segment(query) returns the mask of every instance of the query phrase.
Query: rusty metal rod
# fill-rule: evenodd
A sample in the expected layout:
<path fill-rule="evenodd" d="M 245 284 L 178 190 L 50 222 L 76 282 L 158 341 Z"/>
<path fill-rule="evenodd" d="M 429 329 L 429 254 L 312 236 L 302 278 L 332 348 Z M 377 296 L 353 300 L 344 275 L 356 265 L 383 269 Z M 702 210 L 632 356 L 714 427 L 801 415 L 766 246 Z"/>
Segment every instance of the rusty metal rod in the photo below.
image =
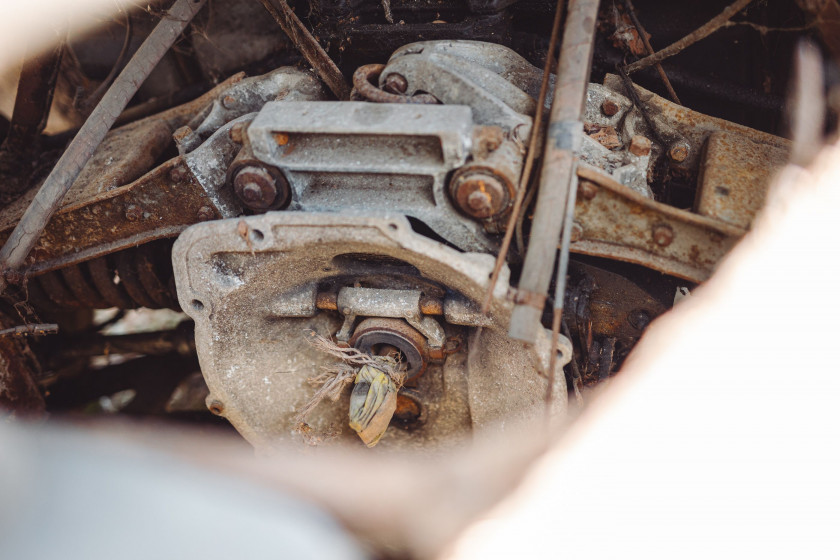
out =
<path fill-rule="evenodd" d="M 555 87 L 540 179 L 539 190 L 530 240 L 516 297 L 517 302 L 512 313 L 509 331 L 509 337 L 531 344 L 535 342 L 550 282 L 554 269 L 556 253 L 567 205 L 574 207 L 575 190 L 571 189 L 576 160 L 575 151 L 580 145 L 583 125 L 581 121 L 591 65 L 599 0 L 571 0 L 568 5 Z"/>
<path fill-rule="evenodd" d="M 7 287 L 6 273 L 20 268 L 40 236 L 52 215 L 58 208 L 63 198 L 94 153 L 117 118 L 145 80 L 207 0 L 176 0 L 134 55 L 103 97 L 60 158 L 13 231 L 0 252 L 0 271 L 4 272 L 0 280 L 0 294 Z"/>
<path fill-rule="evenodd" d="M 555 56 L 555 52 L 558 39 L 560 23 L 563 11 L 564 0 L 558 0 L 556 7 L 540 89 L 526 157 L 513 206 L 507 224 L 504 237 L 495 264 L 481 309 L 481 314 L 486 314 L 489 308 L 501 269 L 506 261 L 512 239 L 518 225 L 527 189 L 531 176 L 539 141 L 542 131 L 542 125 L 545 103 Z"/>
<path fill-rule="evenodd" d="M 639 19 L 631 0 L 623 0 L 628 13 L 639 35 L 642 40 L 648 55 L 654 54 L 655 52 L 647 36 L 647 34 Z M 656 63 L 655 67 L 660 78 L 673 101 L 678 104 L 682 105 L 668 77 L 660 63 Z"/>
<path fill-rule="evenodd" d="M 11 336 L 40 335 L 51 334 L 57 333 L 59 328 L 57 324 L 51 323 L 47 324 L 28 324 L 0 330 L 0 337 Z"/>
<path fill-rule="evenodd" d="M 726 25 L 728 21 L 753 1 L 751 0 L 737 0 L 727 7 L 719 14 L 700 27 L 684 37 L 659 51 L 627 66 L 624 70 L 629 74 L 653 66 L 672 56 L 677 54 L 686 48 L 705 38 Z"/>
<path fill-rule="evenodd" d="M 285 0 L 259 0 L 311 66 L 339 100 L 349 100 L 351 89 L 338 68 L 326 52 L 289 6 Z"/>

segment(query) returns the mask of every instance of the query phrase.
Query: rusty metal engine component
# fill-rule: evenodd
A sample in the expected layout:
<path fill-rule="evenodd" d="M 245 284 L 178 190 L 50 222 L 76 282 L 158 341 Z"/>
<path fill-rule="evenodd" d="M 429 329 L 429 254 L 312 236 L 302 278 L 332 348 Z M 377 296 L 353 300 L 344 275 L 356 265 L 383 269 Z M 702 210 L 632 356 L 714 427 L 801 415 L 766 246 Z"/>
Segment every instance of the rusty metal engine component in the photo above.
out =
<path fill-rule="evenodd" d="M 203 373 L 212 394 L 208 399 L 253 445 L 264 449 L 296 437 L 292 434 L 294 413 L 315 391 L 305 382 L 331 359 L 305 343 L 307 329 L 328 337 L 336 335 L 353 311 L 379 315 L 358 323 L 348 341 L 363 347 L 391 343 L 416 360 L 411 348 L 431 354 L 437 345 L 444 345 L 440 360 L 430 356 L 409 395 L 410 408 L 420 407 L 423 422 L 409 424 L 411 430 L 388 430 L 379 446 L 436 445 L 453 442 L 498 422 L 544 413 L 545 378 L 540 374 L 549 365 L 549 336 L 544 330 L 535 346 L 525 347 L 509 340 L 505 334 L 512 305 L 507 298 L 507 272 L 498 284 L 488 317 L 483 318 L 481 334 L 452 323 L 467 323 L 485 291 L 494 260 L 490 254 L 463 253 L 415 232 L 403 215 L 358 216 L 349 213 L 275 212 L 245 218 L 202 223 L 183 232 L 172 251 L 179 301 L 196 323 L 196 345 Z M 310 425 L 318 431 L 352 439 L 356 437 L 346 425 L 346 396 L 336 405 L 322 403 Z M 556 414 L 565 410 L 565 381 L 560 379 L 553 405 Z M 570 341 L 563 338 L 558 349 L 560 363 L 567 363 L 571 357 Z M 420 291 L 444 301 L 440 304 L 421 303 Z M 453 319 L 444 323 L 423 313 L 423 308 Z M 334 313 L 330 297 L 318 293 L 337 293 Z M 465 342 L 462 346 L 446 344 L 458 336 Z M 386 319 L 405 321 L 400 328 Z M 402 333 L 386 339 L 384 333 Z"/>

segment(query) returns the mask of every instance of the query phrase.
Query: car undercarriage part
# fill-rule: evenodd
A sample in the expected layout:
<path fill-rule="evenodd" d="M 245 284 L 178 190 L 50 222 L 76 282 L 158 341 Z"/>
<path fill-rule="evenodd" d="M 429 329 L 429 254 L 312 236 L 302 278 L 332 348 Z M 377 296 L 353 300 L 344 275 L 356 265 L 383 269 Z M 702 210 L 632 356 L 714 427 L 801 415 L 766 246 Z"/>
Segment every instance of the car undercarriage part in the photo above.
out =
<path fill-rule="evenodd" d="M 634 74 L 647 89 L 614 72 L 624 54 L 647 54 L 623 6 L 604 7 L 595 18 L 593 2 L 570 2 L 568 24 L 581 32 L 596 26 L 591 77 L 588 48 L 566 30 L 565 41 L 581 48 L 574 73 L 562 62 L 546 89 L 556 116 L 545 138 L 531 135 L 535 115 L 548 116 L 549 105 L 538 102 L 548 34 L 546 7 L 526 0 L 435 4 L 392 1 L 390 17 L 379 2 L 339 3 L 312 0 L 308 23 L 353 89 L 348 100 L 335 100 L 316 73 L 292 66 L 300 41 L 283 38 L 259 1 L 209 4 L 204 35 L 188 34 L 190 46 L 168 54 L 164 61 L 187 56 L 208 80 L 232 76 L 191 102 L 161 108 L 110 131 L 72 186 L 24 263 L 25 277 L 3 309 L 3 328 L 42 316 L 60 325 L 60 334 L 0 348 L 27 357 L 13 364 L 21 404 L 40 409 L 32 379 L 51 389 L 47 405 L 70 408 L 93 396 L 88 380 L 113 393 L 128 388 L 132 376 L 155 390 L 137 396 L 125 411 L 165 405 L 174 385 L 184 395 L 199 364 L 206 387 L 190 393 L 262 451 L 293 441 L 362 440 L 386 448 L 446 448 L 514 421 L 567 412 L 566 380 L 560 375 L 545 398 L 552 358 L 588 387 L 611 377 L 651 321 L 672 307 L 676 288 L 700 284 L 747 231 L 762 205 L 769 178 L 787 160 L 791 143 L 775 135 L 776 93 L 762 94 L 762 81 L 784 82 L 769 70 L 748 84 L 725 88 L 726 96 L 686 85 L 689 71 L 704 72 L 702 62 L 677 63 L 705 44 L 714 52 L 716 34 L 661 65 L 686 106 L 664 99 L 657 74 Z M 337 358 L 310 345 L 311 332 L 361 356 L 394 358 L 404 378 L 393 384 L 373 370 L 346 375 L 360 382 L 306 408 Z M 88 309 L 180 309 L 194 321 L 194 340 L 189 322 L 156 335 L 101 335 Z M 522 177 L 529 148 L 542 157 L 542 187 L 555 186 L 570 218 L 563 226 L 563 204 L 549 208 Z M 525 200 L 520 250 L 509 251 L 495 285 L 490 278 L 517 197 Z M 44 177 L 29 175 L 31 189 L 0 211 L 0 241 L 8 240 Z M 528 264 L 531 254 L 550 275 L 563 228 L 567 231 L 568 273 L 538 281 Z M 673 42 L 648 1 L 633 3 L 659 45 Z M 518 304 L 528 308 L 532 345 L 509 337 Z M 165 375 L 136 373 L 165 365 L 168 355 L 182 371 Z M 167 82 L 171 92 L 187 84 L 153 75 L 148 87 Z M 562 325 L 541 312 L 543 305 L 564 310 Z M 101 364 L 112 347 L 124 363 Z M 145 96 L 127 114 L 156 105 Z M 206 45 L 231 45 L 228 59 Z M 717 34 L 750 32 L 733 24 Z M 699 15 L 679 28 L 695 29 Z M 308 409 L 305 432 L 297 418 Z M 531 251 L 547 242 L 542 258 Z M 480 311 L 489 289 L 488 311 Z"/>

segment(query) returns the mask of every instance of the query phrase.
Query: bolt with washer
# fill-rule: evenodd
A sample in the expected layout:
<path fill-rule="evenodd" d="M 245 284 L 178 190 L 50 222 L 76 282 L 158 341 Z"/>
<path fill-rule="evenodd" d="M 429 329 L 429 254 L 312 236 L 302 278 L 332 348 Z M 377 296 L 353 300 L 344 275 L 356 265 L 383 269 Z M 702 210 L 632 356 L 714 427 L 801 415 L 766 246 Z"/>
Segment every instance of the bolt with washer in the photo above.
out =
<path fill-rule="evenodd" d="M 668 153 L 671 160 L 678 163 L 685 161 L 688 156 L 690 152 L 690 146 L 685 142 L 676 142 L 670 149 Z"/>
<path fill-rule="evenodd" d="M 655 243 L 661 247 L 665 247 L 671 244 L 674 238 L 674 233 L 672 227 L 666 224 L 658 224 L 652 227 L 652 236 Z"/>

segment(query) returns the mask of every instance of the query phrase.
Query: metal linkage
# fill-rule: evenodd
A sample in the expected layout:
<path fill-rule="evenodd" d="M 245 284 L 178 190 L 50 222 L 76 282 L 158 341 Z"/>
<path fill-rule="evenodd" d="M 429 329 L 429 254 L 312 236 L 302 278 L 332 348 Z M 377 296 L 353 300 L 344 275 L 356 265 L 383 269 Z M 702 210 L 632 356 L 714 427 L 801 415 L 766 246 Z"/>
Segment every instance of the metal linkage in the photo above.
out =
<path fill-rule="evenodd" d="M 509 332 L 512 338 L 533 344 L 541 327 L 540 320 L 555 261 L 556 248 L 568 207 L 574 207 L 576 191 L 571 184 L 576 165 L 575 151 L 579 148 L 583 125 L 581 121 L 592 57 L 598 6 L 598 0 L 572 0 L 569 5 L 558 66 L 558 75 L 555 89 L 540 181 L 540 189 L 535 212 L 531 238 L 525 260 L 519 288 L 519 301 L 513 311 Z"/>

